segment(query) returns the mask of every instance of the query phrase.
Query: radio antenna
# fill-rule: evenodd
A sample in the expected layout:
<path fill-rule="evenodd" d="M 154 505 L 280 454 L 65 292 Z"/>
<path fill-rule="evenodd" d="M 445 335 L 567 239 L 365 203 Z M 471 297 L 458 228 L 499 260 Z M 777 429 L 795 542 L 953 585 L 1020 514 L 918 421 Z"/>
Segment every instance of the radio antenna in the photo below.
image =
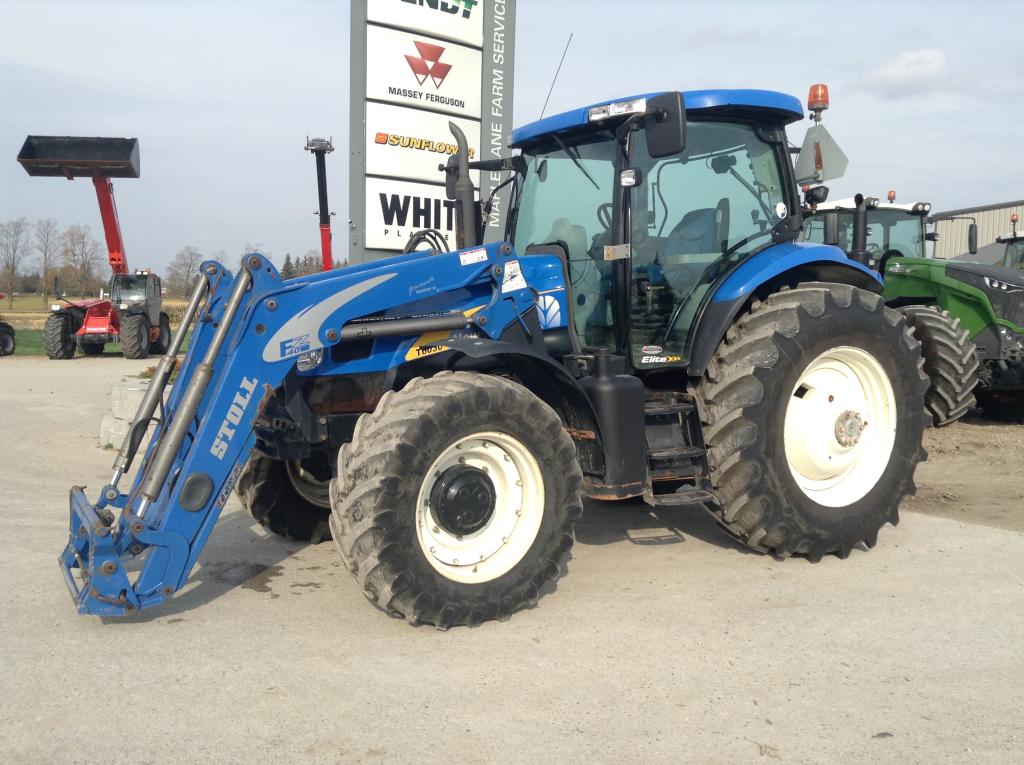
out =
<path fill-rule="evenodd" d="M 545 112 L 550 98 L 559 75 L 569 47 L 573 38 L 573 33 L 570 33 L 568 40 L 559 63 L 541 112 L 540 118 L 543 118 Z"/>

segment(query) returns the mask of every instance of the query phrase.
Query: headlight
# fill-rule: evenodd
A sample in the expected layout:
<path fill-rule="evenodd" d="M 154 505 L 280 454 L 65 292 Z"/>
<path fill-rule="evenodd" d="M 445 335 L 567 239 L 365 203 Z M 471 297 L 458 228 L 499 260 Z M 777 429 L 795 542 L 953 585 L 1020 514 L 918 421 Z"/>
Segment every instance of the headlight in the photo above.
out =
<path fill-rule="evenodd" d="M 128 303 L 122 303 L 118 306 L 120 310 L 126 310 L 130 307 Z"/>
<path fill-rule="evenodd" d="M 58 312 L 60 311 L 61 307 L 59 304 L 52 304 L 50 307 L 51 311 Z"/>
<path fill-rule="evenodd" d="M 304 372 L 309 371 L 317 367 L 323 360 L 323 349 L 319 349 L 299 356 L 297 360 L 297 367 L 299 371 Z"/>

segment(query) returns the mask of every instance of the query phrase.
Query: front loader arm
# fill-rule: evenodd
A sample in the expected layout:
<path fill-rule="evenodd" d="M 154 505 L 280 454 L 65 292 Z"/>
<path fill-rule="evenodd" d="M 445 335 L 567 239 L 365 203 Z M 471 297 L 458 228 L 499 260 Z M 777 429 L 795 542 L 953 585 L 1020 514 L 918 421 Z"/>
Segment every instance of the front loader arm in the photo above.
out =
<path fill-rule="evenodd" d="M 145 457 L 127 494 L 117 490 L 117 480 L 127 471 L 142 429 L 154 414 L 172 358 L 162 359 L 132 430 L 114 464 L 114 478 L 94 507 L 79 487 L 71 490 L 71 536 L 60 561 L 80 613 L 122 615 L 161 603 L 184 585 L 255 443 L 254 424 L 300 355 L 355 337 L 391 335 L 432 323 L 452 327 L 456 313 L 365 322 L 354 321 L 431 296 L 490 284 L 493 299 L 471 318 L 457 314 L 469 329 L 494 338 L 532 306 L 534 297 L 523 281 L 504 279 L 505 270 L 518 269 L 510 246 L 494 244 L 481 249 L 487 260 L 462 259 L 455 253 L 409 259 L 405 262 L 383 261 L 380 266 L 343 270 L 285 282 L 270 262 L 259 254 L 248 254 L 234 278 L 215 262 L 202 266 L 207 298 L 198 316 L 190 348 Z M 133 581 L 124 566 L 136 558 L 142 565 Z M 187 315 L 178 335 L 182 335 L 193 317 Z M 115 523 L 110 509 L 121 510 Z"/>

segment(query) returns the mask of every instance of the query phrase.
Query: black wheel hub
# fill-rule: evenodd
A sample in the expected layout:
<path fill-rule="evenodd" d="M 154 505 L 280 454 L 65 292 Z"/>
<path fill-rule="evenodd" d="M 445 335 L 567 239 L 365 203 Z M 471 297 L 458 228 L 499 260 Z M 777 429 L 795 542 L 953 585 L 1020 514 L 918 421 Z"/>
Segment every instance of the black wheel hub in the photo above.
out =
<path fill-rule="evenodd" d="M 459 536 L 469 535 L 483 528 L 492 517 L 496 504 L 496 491 L 490 478 L 484 471 L 474 467 L 460 464 L 447 469 L 436 480 L 429 495 L 430 509 L 438 524 L 450 533 Z"/>

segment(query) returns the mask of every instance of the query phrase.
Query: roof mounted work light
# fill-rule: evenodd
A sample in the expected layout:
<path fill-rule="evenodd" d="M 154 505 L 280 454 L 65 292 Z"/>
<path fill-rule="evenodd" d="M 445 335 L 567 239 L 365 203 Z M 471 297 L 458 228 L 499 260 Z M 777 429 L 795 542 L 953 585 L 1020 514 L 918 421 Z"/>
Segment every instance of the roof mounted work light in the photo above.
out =
<path fill-rule="evenodd" d="M 645 98 L 636 98 L 593 107 L 589 111 L 589 121 L 593 122 L 600 121 L 621 115 L 646 112 L 647 108 L 647 103 Z"/>

